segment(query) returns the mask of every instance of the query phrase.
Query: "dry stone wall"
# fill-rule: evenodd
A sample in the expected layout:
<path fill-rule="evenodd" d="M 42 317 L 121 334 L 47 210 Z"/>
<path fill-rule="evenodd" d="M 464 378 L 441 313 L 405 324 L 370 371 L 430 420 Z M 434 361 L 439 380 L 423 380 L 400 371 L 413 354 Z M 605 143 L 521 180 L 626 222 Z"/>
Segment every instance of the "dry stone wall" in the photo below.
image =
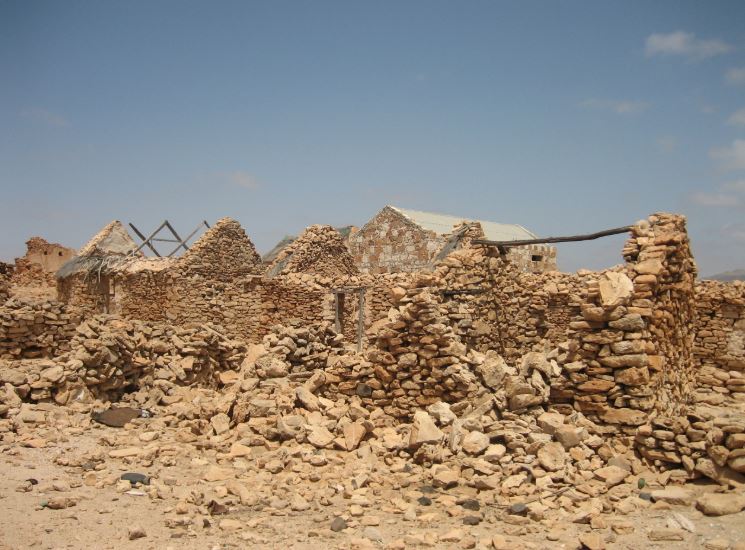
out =
<path fill-rule="evenodd" d="M 581 316 L 570 322 L 570 339 L 561 347 L 559 359 L 565 375 L 552 386 L 552 397 L 556 402 L 569 404 L 592 418 L 628 431 L 631 426 L 643 424 L 650 413 L 679 414 L 692 402 L 695 374 L 692 357 L 695 311 L 693 307 L 694 280 L 696 269 L 689 251 L 684 217 L 658 213 L 632 227 L 632 235 L 624 249 L 627 267 L 604 272 L 587 282 L 585 302 L 581 306 Z"/>
<path fill-rule="evenodd" d="M 406 294 L 413 302 L 400 310 L 400 317 L 374 330 L 375 344 L 365 356 L 347 354 L 330 359 L 325 374 L 325 384 L 320 394 L 329 398 L 335 394 L 358 396 L 363 404 L 381 408 L 385 413 L 398 418 L 410 418 L 414 411 L 440 400 L 444 396 L 451 401 L 457 401 L 476 394 L 479 388 L 475 376 L 462 363 L 465 346 L 457 345 L 457 338 L 445 322 L 446 318 L 426 289 L 411 291 Z"/>
<path fill-rule="evenodd" d="M 79 315 L 70 312 L 63 304 L 56 302 L 26 302 L 12 298 L 0 307 L 0 358 L 27 358 L 52 357 L 69 349 L 69 342 L 80 320 Z"/>
<path fill-rule="evenodd" d="M 694 355 L 698 371 L 696 400 L 714 405 L 722 404 L 727 397 L 745 402 L 745 283 L 738 281 L 727 283 L 712 281 L 699 281 L 696 286 L 696 303 L 697 317 L 695 335 Z"/>
<path fill-rule="evenodd" d="M 745 421 L 745 414 L 734 410 L 719 411 L 703 408 L 697 408 L 684 415 L 655 417 L 638 429 L 635 438 L 635 445 L 640 454 L 654 464 L 658 469 L 683 468 L 691 479 L 703 476 L 716 480 L 725 485 L 730 484 L 742 487 L 745 483 Z"/>
<path fill-rule="evenodd" d="M 13 265 L 4 262 L 0 262 L 0 306 L 7 300 L 10 295 L 10 282 L 14 267 Z"/>
<path fill-rule="evenodd" d="M 230 282 L 239 277 L 261 273 L 261 258 L 238 221 L 228 218 L 222 218 L 212 227 L 182 256 L 178 260 L 175 269 L 185 276 L 202 277 L 215 281 Z"/>
<path fill-rule="evenodd" d="M 332 277 L 337 279 L 357 274 L 358 270 L 339 232 L 331 226 L 325 225 L 314 225 L 307 228 L 300 236 L 287 246 L 283 248 L 267 269 L 268 276 L 275 277 L 281 274 L 300 273 Z"/>
<path fill-rule="evenodd" d="M 83 315 L 93 315 L 97 313 L 109 311 L 110 291 L 111 285 L 109 275 L 98 276 L 79 273 L 57 281 L 57 294 L 59 301 Z"/>
<path fill-rule="evenodd" d="M 140 387 L 155 388 L 155 393 L 150 392 L 151 406 L 162 400 L 167 403 L 170 392 L 177 386 L 199 385 L 205 387 L 214 387 L 231 376 L 225 372 L 235 371 L 240 367 L 246 352 L 245 344 L 224 338 L 220 326 L 205 324 L 176 328 L 169 325 L 124 320 L 116 316 L 102 314 L 87 319 L 64 335 L 66 352 L 46 360 L 4 363 L 0 368 L 0 382 L 11 385 L 10 390 L 22 399 L 29 401 L 53 401 L 63 404 L 94 398 L 116 401 L 125 393 L 136 392 Z"/>

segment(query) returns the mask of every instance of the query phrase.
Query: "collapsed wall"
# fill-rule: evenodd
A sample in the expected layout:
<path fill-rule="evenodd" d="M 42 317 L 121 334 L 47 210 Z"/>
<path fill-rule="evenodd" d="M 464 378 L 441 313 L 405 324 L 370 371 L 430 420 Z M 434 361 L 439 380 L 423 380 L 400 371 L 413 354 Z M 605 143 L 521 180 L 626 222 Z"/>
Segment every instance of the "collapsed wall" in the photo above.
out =
<path fill-rule="evenodd" d="M 27 302 L 16 299 L 12 299 L 0 306 L 0 358 L 50 358 L 69 349 L 69 343 L 81 318 L 77 315 L 69 312 L 65 305 L 57 302 Z"/>
<path fill-rule="evenodd" d="M 64 354 L 64 380 L 83 380 L 88 390 L 113 398 L 138 379 L 157 386 L 171 379 L 209 385 L 209 373 L 226 364 L 235 366 L 235 346 L 219 359 L 212 351 L 194 367 L 181 331 L 191 324 L 213 323 L 207 332 L 215 338 L 262 342 L 269 351 L 252 367 L 259 379 L 275 374 L 297 380 L 313 377 L 314 392 L 330 401 L 339 396 L 379 410 L 399 422 L 412 420 L 424 408 L 447 402 L 456 411 L 486 399 L 497 413 L 538 412 L 543 406 L 596 423 L 604 433 L 635 441 L 640 453 L 658 465 L 683 464 L 689 474 L 712 476 L 741 469 L 743 422 L 736 417 L 723 422 L 692 407 L 697 402 L 716 403 L 715 396 L 738 396 L 743 388 L 743 285 L 694 284 L 696 272 L 682 216 L 656 214 L 634 226 L 623 253 L 627 264 L 600 272 L 523 274 L 498 247 L 472 245 L 471 241 L 484 235 L 478 223 L 460 228 L 459 243 L 425 273 L 358 274 L 334 229 L 315 225 L 276 258 L 266 277 L 251 242 L 235 220 L 221 220 L 180 259 L 148 259 L 105 250 L 107 240 L 131 251 L 131 246 L 113 224 L 105 238 L 97 238 L 59 284 L 68 289 L 69 311 L 79 312 L 81 302 L 94 312 L 111 311 L 121 316 L 94 321 L 107 329 L 65 338 L 70 348 L 47 338 L 48 318 L 35 316 L 26 340 L 8 332 L 2 342 L 19 342 L 11 357 Z M 366 329 L 364 353 L 356 355 L 343 345 L 354 342 L 360 328 Z M 54 380 L 35 396 L 57 396 Z M 333 293 L 346 292 L 340 309 Z M 166 339 L 160 352 L 151 343 Z M 696 385 L 697 368 L 704 384 Z M 701 439 L 702 430 L 715 435 Z M 245 412 L 256 407 L 248 400 Z"/>
<path fill-rule="evenodd" d="M 154 406 L 176 386 L 188 386 L 217 387 L 224 372 L 238 370 L 247 349 L 244 344 L 226 339 L 219 334 L 220 327 L 205 324 L 179 328 L 159 324 L 125 320 L 105 314 L 92 317 L 82 322 L 68 335 L 64 352 L 44 361 L 12 361 L 5 366 L 0 366 L 0 382 L 10 385 L 4 389 L 5 398 L 10 390 L 23 400 L 37 402 L 52 400 L 62 405 L 82 400 L 88 402 L 93 398 L 117 401 L 125 394 L 136 392 L 141 388 L 149 388 L 150 402 L 142 405 Z"/>
<path fill-rule="evenodd" d="M 4 262 L 0 262 L 0 305 L 5 302 L 8 298 L 10 294 L 10 281 L 13 273 L 14 267 L 13 265 Z"/>
<path fill-rule="evenodd" d="M 624 250 L 627 265 L 598 273 L 582 272 L 575 275 L 554 273 L 522 274 L 494 247 L 461 250 L 452 254 L 433 270 L 433 278 L 448 306 L 450 320 L 464 342 L 476 349 L 498 351 L 507 361 L 515 361 L 531 351 L 548 351 L 558 346 L 562 376 L 552 382 L 552 401 L 580 411 L 595 421 L 618 426 L 620 430 L 630 431 L 644 422 L 650 413 L 677 413 L 691 403 L 694 383 L 693 346 L 695 265 L 691 256 L 683 216 L 657 214 L 634 226 Z"/>
<path fill-rule="evenodd" d="M 479 388 L 475 377 L 467 365 L 475 362 L 449 325 L 444 311 L 436 299 L 427 288 L 412 288 L 401 298 L 400 307 L 392 311 L 387 320 L 373 329 L 371 335 L 375 344 L 366 355 L 366 360 L 360 357 L 354 360 L 340 359 L 337 364 L 331 364 L 326 371 L 340 380 L 339 385 L 330 385 L 325 389 L 330 393 L 337 392 L 348 395 L 358 394 L 366 405 L 382 408 L 390 416 L 409 419 L 414 411 L 438 401 L 454 402 L 475 397 Z"/>
<path fill-rule="evenodd" d="M 15 260 L 15 268 L 12 279 L 13 284 L 19 286 L 36 287 L 43 286 L 54 287 L 56 283 L 54 275 L 59 268 L 76 255 L 76 251 L 56 243 L 51 243 L 40 237 L 31 237 L 26 243 L 27 250 L 24 256 Z"/>

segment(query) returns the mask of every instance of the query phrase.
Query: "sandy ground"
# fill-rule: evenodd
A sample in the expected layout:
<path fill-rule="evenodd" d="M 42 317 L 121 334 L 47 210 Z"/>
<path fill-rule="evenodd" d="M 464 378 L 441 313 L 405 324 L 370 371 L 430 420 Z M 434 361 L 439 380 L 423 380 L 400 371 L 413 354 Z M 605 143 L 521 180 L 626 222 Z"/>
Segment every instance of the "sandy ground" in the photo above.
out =
<path fill-rule="evenodd" d="M 745 512 L 717 517 L 704 517 L 694 506 L 638 501 L 638 508 L 624 515 L 612 510 L 599 514 L 590 524 L 576 523 L 562 510 L 549 508 L 542 519 L 510 515 L 487 494 L 459 486 L 448 490 L 436 489 L 415 480 L 406 487 L 375 483 L 355 495 L 322 491 L 333 484 L 334 471 L 348 476 L 342 466 L 353 454 L 342 453 L 325 468 L 323 476 L 274 478 L 246 472 L 243 476 L 251 491 L 262 497 L 248 506 L 226 496 L 224 514 L 211 515 L 204 498 L 200 504 L 184 505 L 184 493 L 227 496 L 220 481 L 205 481 L 204 469 L 217 464 L 218 453 L 208 448 L 164 459 L 109 458 L 110 449 L 122 446 L 101 444 L 134 438 L 148 430 L 144 423 L 119 429 L 92 425 L 79 427 L 37 429 L 36 437 L 0 445 L 0 548 L 99 548 L 206 549 L 229 548 L 407 548 L 414 547 L 451 548 L 580 548 L 580 536 L 597 535 L 593 541 L 607 548 L 730 548 L 745 547 Z M 130 489 L 109 481 L 128 471 L 144 472 L 175 490 L 163 499 L 149 494 L 153 485 Z M 272 493 L 281 496 L 292 485 L 302 484 L 333 496 L 310 501 L 308 510 L 292 511 L 289 498 L 272 501 Z M 77 504 L 63 509 L 49 509 L 48 503 L 71 496 Z M 348 527 L 338 533 L 329 528 L 336 516 L 345 517 Z M 80 462 L 103 448 L 105 458 L 95 464 Z M 716 485 L 689 484 L 697 493 L 716 489 Z M 130 531 L 137 526 L 146 536 L 130 541 Z M 465 516 L 479 516 L 479 525 L 464 525 Z M 480 510 L 473 512 L 462 504 L 477 501 Z M 404 500 L 412 506 L 403 514 L 397 504 Z M 650 540 L 661 534 L 682 540 Z"/>

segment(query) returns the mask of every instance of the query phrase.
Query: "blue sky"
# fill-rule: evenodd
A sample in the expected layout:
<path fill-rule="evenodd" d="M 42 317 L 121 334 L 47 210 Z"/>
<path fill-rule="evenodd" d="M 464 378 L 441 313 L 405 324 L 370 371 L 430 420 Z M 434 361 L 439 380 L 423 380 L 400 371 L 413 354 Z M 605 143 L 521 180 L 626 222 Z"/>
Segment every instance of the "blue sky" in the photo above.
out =
<path fill-rule="evenodd" d="M 505 2 L 205 1 L 53 2 L 0 0 L 0 259 L 22 255 L 26 238 L 35 234 L 76 248 L 112 218 L 134 223 L 146 232 L 166 217 L 185 233 L 200 221 L 229 216 L 239 219 L 261 252 L 311 223 L 361 225 L 386 204 L 524 225 L 542 236 L 581 233 L 629 224 L 658 210 L 685 213 L 701 274 L 745 267 L 745 4 L 741 2 Z M 560 247 L 560 266 L 567 270 L 618 264 L 623 237 Z"/>

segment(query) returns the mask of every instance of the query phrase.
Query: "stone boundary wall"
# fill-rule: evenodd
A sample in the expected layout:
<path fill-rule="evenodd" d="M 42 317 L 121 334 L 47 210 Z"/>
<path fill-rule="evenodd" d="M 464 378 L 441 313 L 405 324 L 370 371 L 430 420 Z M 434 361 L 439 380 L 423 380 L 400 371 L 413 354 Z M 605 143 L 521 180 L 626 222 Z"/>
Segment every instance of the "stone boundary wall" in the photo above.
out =
<path fill-rule="evenodd" d="M 71 312 L 64 304 L 56 302 L 26 303 L 16 300 L 10 300 L 0 307 L 0 358 L 12 359 L 23 358 L 49 358 L 68 350 L 70 341 L 80 320 L 80 316 Z"/>
<path fill-rule="evenodd" d="M 53 400 L 59 404 L 67 404 L 79 400 L 88 401 L 92 398 L 117 401 L 122 394 L 135 392 L 142 388 L 158 387 L 157 396 L 145 395 L 152 405 L 176 386 L 199 385 L 209 387 L 216 387 L 234 375 L 224 371 L 238 371 L 245 356 L 246 348 L 245 344 L 220 337 L 221 327 L 207 324 L 200 324 L 177 328 L 165 324 L 126 320 L 110 315 L 103 314 L 87 318 L 68 334 L 66 351 L 50 359 L 3 362 L 0 366 L 0 384 L 4 384 L 5 400 L 0 401 L 0 411 L 10 402 L 21 400 L 35 402 Z"/>
<path fill-rule="evenodd" d="M 301 319 L 310 324 L 333 320 L 333 296 L 330 290 L 319 285 L 281 279 L 268 279 L 258 276 L 242 277 L 228 283 L 210 280 L 200 277 L 183 277 L 176 273 L 165 270 L 160 272 L 123 273 L 104 276 L 99 284 L 93 279 L 68 278 L 60 284 L 60 295 L 71 307 L 87 316 L 99 313 L 119 314 L 124 318 L 155 322 L 166 322 L 176 325 L 207 322 L 215 323 L 224 327 L 228 337 L 239 338 L 252 343 L 260 342 L 271 326 L 284 323 L 291 319 Z"/>
<path fill-rule="evenodd" d="M 698 372 L 696 401 L 717 405 L 722 403 L 726 396 L 745 402 L 745 282 L 736 281 L 728 283 L 707 280 L 696 283 L 696 305 L 697 315 L 694 348 L 694 354 Z"/>
<path fill-rule="evenodd" d="M 745 414 L 735 411 L 713 414 L 705 410 L 696 410 L 682 416 L 663 416 L 652 418 L 638 429 L 635 436 L 635 447 L 643 457 L 654 463 L 658 469 L 683 467 L 690 478 L 705 476 L 725 485 L 729 484 L 742 487 L 745 483 L 745 420 Z"/>

